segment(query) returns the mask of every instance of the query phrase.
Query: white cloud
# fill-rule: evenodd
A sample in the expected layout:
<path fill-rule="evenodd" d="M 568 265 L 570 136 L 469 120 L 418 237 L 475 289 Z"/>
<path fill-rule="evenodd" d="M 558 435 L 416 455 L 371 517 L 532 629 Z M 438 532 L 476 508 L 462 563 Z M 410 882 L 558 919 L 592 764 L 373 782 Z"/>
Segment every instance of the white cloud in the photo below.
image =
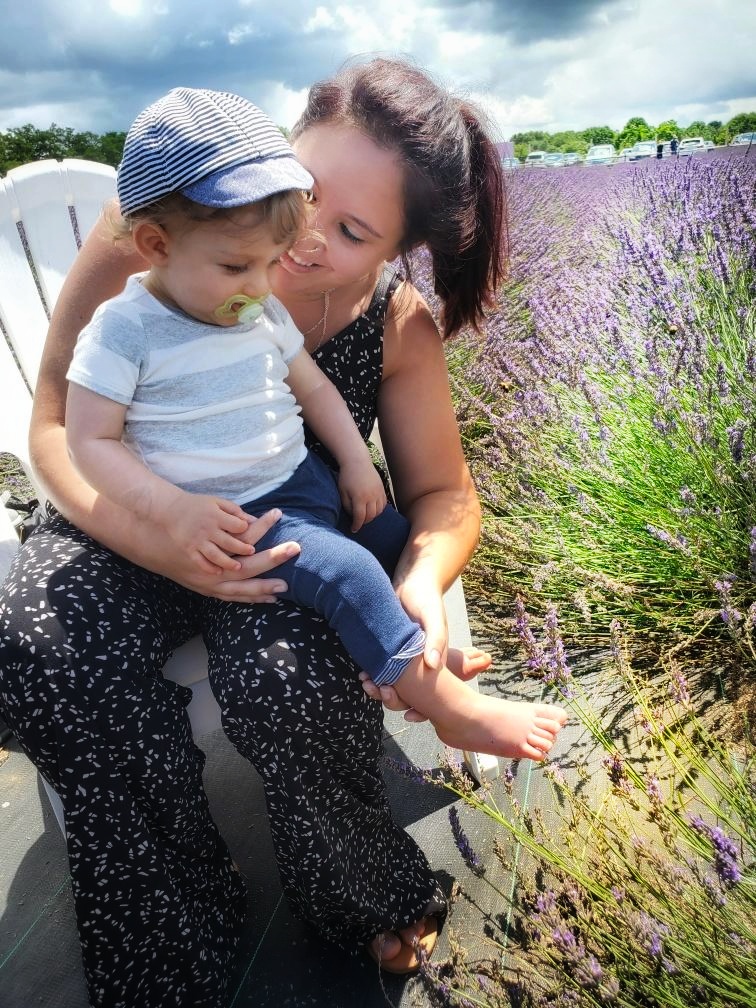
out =
<path fill-rule="evenodd" d="M 727 119 L 737 111 L 756 109 L 756 62 L 753 58 L 756 6 L 739 0 L 688 0 L 665 4 L 654 0 L 581 0 L 552 7 L 526 0 L 400 0 L 278 0 L 274 5 L 256 0 L 184 0 L 109 0 L 104 6 L 92 0 L 31 0 L 11 7 L 8 26 L 0 40 L 0 130 L 21 121 L 48 127 L 47 110 L 54 110 L 56 123 L 95 130 L 125 129 L 139 109 L 176 83 L 236 90 L 261 104 L 283 126 L 293 122 L 309 82 L 323 79 L 356 54 L 407 55 L 455 91 L 479 99 L 494 120 L 500 136 L 533 128 L 580 128 L 605 122 L 617 128 L 635 113 L 654 123 L 673 116 L 683 125 L 695 118 Z M 47 25 L 41 36 L 37 24 Z"/>
<path fill-rule="evenodd" d="M 254 25 L 248 24 L 241 24 L 235 26 L 228 31 L 226 36 L 229 42 L 232 46 L 241 44 L 251 38 L 260 35 L 259 31 Z"/>
<path fill-rule="evenodd" d="M 318 6 L 314 14 L 306 20 L 303 26 L 303 31 L 308 34 L 316 31 L 320 29 L 331 29 L 336 27 L 336 22 L 334 17 L 328 9 L 322 6 Z"/>

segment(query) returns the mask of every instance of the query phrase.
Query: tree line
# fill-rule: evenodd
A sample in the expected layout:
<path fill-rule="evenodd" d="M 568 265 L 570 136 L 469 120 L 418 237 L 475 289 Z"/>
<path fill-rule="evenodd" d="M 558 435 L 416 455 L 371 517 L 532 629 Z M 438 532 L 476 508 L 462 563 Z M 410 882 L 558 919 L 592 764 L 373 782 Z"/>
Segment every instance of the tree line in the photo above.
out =
<path fill-rule="evenodd" d="M 530 131 L 513 134 L 514 155 L 522 160 L 531 150 L 542 150 L 548 152 L 564 152 L 573 151 L 583 155 L 591 145 L 611 142 L 619 150 L 643 140 L 665 141 L 677 138 L 700 136 L 718 145 L 726 145 L 736 135 L 743 132 L 756 131 L 756 112 L 739 113 L 726 123 L 717 120 L 711 122 L 695 121 L 683 128 L 670 119 L 651 127 L 643 117 L 631 117 L 621 130 L 615 132 L 610 126 L 594 126 L 581 131 L 565 131 L 550 133 L 543 131 Z"/>
<path fill-rule="evenodd" d="M 668 140 L 674 137 L 700 136 L 719 145 L 726 144 L 738 133 L 756 130 L 756 112 L 738 114 L 726 123 L 696 121 L 682 128 L 672 119 L 651 127 L 642 117 L 632 117 L 619 132 L 608 126 L 594 126 L 581 131 L 564 131 L 552 133 L 535 130 L 512 135 L 515 156 L 522 159 L 533 149 L 558 152 L 575 151 L 583 156 L 592 144 L 613 143 L 618 149 L 631 146 L 639 140 Z M 0 131 L 0 173 L 5 175 L 12 167 L 44 159 L 80 158 L 116 166 L 120 163 L 126 132 L 108 132 L 102 135 L 53 124 L 47 129 L 40 129 L 29 124 Z"/>
<path fill-rule="evenodd" d="M 61 127 L 54 123 L 47 129 L 39 129 L 30 124 L 12 128 L 0 133 L 0 172 L 4 174 L 12 168 L 22 164 L 45 159 L 80 158 L 110 165 L 116 167 L 120 161 L 126 136 L 126 132 L 110 132 L 100 135 L 90 132 L 80 132 L 68 127 Z"/>

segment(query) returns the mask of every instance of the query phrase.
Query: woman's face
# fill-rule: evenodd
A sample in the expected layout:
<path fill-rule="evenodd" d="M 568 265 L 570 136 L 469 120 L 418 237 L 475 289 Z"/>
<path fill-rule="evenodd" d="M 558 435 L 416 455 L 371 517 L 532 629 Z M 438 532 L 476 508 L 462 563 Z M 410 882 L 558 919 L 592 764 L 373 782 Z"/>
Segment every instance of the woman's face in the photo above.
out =
<path fill-rule="evenodd" d="M 319 295 L 324 291 L 348 285 L 374 273 L 384 261 L 394 259 L 398 253 L 403 231 L 402 172 L 395 154 L 378 146 L 357 128 L 343 124 L 321 124 L 308 129 L 295 141 L 294 148 L 298 158 L 314 177 L 312 224 L 319 236 L 304 238 L 282 256 L 272 275 L 273 290 L 285 303 L 288 295 Z"/>

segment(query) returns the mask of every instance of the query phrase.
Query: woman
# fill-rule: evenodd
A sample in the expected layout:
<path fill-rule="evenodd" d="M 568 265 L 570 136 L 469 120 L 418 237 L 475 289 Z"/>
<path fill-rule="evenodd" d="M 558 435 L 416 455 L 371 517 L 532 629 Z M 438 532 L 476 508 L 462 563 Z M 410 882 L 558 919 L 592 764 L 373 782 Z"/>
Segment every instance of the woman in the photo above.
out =
<path fill-rule="evenodd" d="M 74 473 L 64 450 L 65 374 L 77 333 L 100 301 L 120 290 L 127 275 L 143 267 L 137 257 L 108 240 L 104 226 L 89 239 L 69 277 L 53 317 L 38 381 L 30 445 L 38 475 L 56 513 L 26 542 L 4 587 L 0 644 L 0 705 L 21 744 L 63 799 L 76 908 L 90 998 L 95 1006 L 222 1006 L 242 911 L 244 888 L 209 815 L 201 781 L 202 755 L 190 739 L 185 691 L 161 677 L 162 665 L 173 649 L 197 631 L 206 636 L 211 680 L 227 735 L 263 778 L 282 883 L 293 910 L 327 938 L 351 949 L 365 945 L 386 969 L 403 972 L 417 967 L 416 941 L 431 949 L 444 906 L 428 863 L 411 838 L 392 821 L 379 769 L 382 707 L 365 703 L 357 672 L 326 625 L 312 613 L 276 601 L 275 565 L 296 550 L 295 544 L 245 559 L 237 576 L 201 574 L 187 557 L 171 554 L 161 533 L 97 497 Z M 442 594 L 464 565 L 477 540 L 479 512 L 451 409 L 442 344 L 425 303 L 386 263 L 425 242 L 431 252 L 437 293 L 444 303 L 444 336 L 479 322 L 502 270 L 503 193 L 498 156 L 473 109 L 442 91 L 422 73 L 403 63 L 375 60 L 314 87 L 293 136 L 297 155 L 316 180 L 313 197 L 318 235 L 281 258 L 272 284 L 306 338 L 306 346 L 342 393 L 366 439 L 377 416 L 399 508 L 411 521 L 410 537 L 393 579 L 404 608 L 427 630 L 427 662 L 437 666 L 447 648 Z M 253 543 L 272 519 L 260 519 L 248 532 Z"/>

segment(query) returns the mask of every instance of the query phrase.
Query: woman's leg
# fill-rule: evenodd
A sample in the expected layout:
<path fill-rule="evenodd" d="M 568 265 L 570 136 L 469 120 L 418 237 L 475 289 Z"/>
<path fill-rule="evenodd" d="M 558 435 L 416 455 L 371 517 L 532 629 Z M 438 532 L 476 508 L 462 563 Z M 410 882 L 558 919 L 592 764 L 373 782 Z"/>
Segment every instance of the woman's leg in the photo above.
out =
<path fill-rule="evenodd" d="M 413 840 L 392 819 L 380 770 L 382 706 L 364 697 L 356 670 L 326 622 L 310 611 L 285 603 L 253 607 L 210 602 L 206 632 L 213 689 L 222 709 L 224 729 L 240 752 L 253 763 L 263 780 L 282 885 L 293 911 L 328 939 L 346 948 L 358 949 L 382 930 L 404 927 L 421 919 L 438 887 L 426 859 Z"/>
<path fill-rule="evenodd" d="M 174 584 L 127 563 L 56 515 L 33 533 L 18 555 L 0 596 L 0 708 L 23 748 L 60 795 L 65 809 L 68 853 L 85 970 L 92 1004 L 101 1008 L 200 1008 L 220 1008 L 243 909 L 243 888 L 210 816 L 201 781 L 203 757 L 192 741 L 186 710 L 189 691 L 161 678 L 162 665 L 173 649 L 198 630 L 200 598 Z"/>

